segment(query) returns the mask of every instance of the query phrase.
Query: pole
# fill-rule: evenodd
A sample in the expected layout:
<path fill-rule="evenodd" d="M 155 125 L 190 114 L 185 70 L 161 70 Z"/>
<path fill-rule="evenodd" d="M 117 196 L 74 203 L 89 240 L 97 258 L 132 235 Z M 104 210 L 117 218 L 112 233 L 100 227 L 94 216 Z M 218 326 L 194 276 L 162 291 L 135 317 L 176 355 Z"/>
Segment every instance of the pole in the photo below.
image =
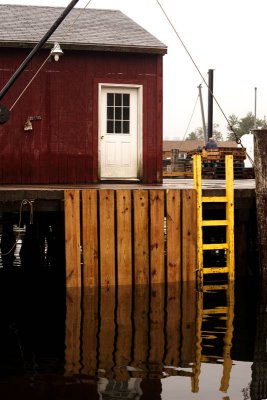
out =
<path fill-rule="evenodd" d="M 208 73 L 209 77 L 208 84 L 209 91 L 208 92 L 208 139 L 212 138 L 213 128 L 213 71 L 215 70 L 209 69 Z"/>
<path fill-rule="evenodd" d="M 201 83 L 198 87 L 199 91 L 200 102 L 201 110 L 202 120 L 203 128 L 204 142 L 205 146 L 207 142 L 208 141 L 206 128 L 204 112 L 203 101 L 202 97 L 202 93 L 201 89 L 202 87 Z"/>
<path fill-rule="evenodd" d="M 54 23 L 49 30 L 43 37 L 32 50 L 13 75 L 6 84 L 0 92 L 0 100 L 1 100 L 20 75 L 22 73 L 33 57 L 37 52 L 44 44 L 54 32 L 63 21 L 72 9 L 78 2 L 80 0 L 72 0 L 67 7 L 62 13 L 59 17 Z"/>
<path fill-rule="evenodd" d="M 257 123 L 256 116 L 257 112 L 256 114 L 257 108 L 257 87 L 254 88 L 255 92 L 254 105 L 254 129 L 257 129 Z"/>

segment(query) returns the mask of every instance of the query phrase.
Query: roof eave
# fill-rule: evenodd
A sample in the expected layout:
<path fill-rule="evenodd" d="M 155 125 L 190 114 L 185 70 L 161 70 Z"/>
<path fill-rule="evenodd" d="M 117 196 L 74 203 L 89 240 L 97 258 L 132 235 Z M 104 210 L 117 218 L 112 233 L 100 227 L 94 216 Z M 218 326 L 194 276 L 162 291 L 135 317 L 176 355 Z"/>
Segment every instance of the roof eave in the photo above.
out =
<path fill-rule="evenodd" d="M 116 45 L 106 44 L 72 43 L 60 43 L 62 49 L 70 50 L 91 51 L 121 52 L 133 53 L 154 54 L 158 54 L 163 55 L 167 53 L 167 47 L 138 46 Z M 38 43 L 27 41 L 0 41 L 0 47 L 13 48 L 32 48 Z M 52 48 L 53 42 L 49 41 L 42 48 Z"/>

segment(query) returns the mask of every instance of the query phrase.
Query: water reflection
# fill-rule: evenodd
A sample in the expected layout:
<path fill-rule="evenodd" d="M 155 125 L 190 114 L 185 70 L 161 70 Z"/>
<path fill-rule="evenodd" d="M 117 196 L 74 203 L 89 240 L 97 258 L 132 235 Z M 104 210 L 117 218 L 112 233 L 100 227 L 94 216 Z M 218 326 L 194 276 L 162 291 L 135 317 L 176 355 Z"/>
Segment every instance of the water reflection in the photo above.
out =
<path fill-rule="evenodd" d="M 181 284 L 127 287 L 93 288 L 73 288 L 65 289 L 64 280 L 53 274 L 42 271 L 32 279 L 29 274 L 17 273 L 13 275 L 3 269 L 1 276 L 1 312 L 3 324 L 0 334 L 0 393 L 6 393 L 9 387 L 9 398 L 16 397 L 22 392 L 30 399 L 47 397 L 61 399 L 75 398 L 84 399 L 138 399 L 142 400 L 157 399 L 167 400 L 202 399 L 242 399 L 251 377 L 245 378 L 244 365 L 250 372 L 250 364 L 243 362 L 252 360 L 246 346 L 234 348 L 235 334 L 239 337 L 239 326 L 234 327 L 234 286 L 225 285 L 219 288 L 210 286 L 205 293 L 197 291 L 194 283 L 185 282 Z M 235 310 L 239 324 L 241 319 L 239 310 Z M 231 353 L 241 362 L 231 361 Z M 232 390 L 238 382 L 239 388 L 237 393 Z M 237 368 L 240 373 L 236 379 Z M 237 296 L 243 291 L 237 291 Z"/>
<path fill-rule="evenodd" d="M 193 283 L 184 282 L 181 287 L 177 285 L 155 285 L 150 288 L 146 286 L 129 287 L 121 286 L 117 288 L 101 288 L 99 294 L 97 288 L 67 289 L 66 302 L 65 374 L 71 376 L 79 374 L 88 379 L 98 377 L 98 391 L 101 398 L 117 399 L 122 397 L 127 398 L 138 399 L 142 396 L 147 396 L 145 382 L 153 380 L 153 388 L 158 390 L 156 395 L 161 399 L 161 379 L 174 375 L 185 377 L 191 380 L 191 391 L 197 393 L 199 389 L 199 380 L 202 362 L 222 364 L 221 383 L 218 382 L 218 391 L 227 392 L 232 364 L 230 353 L 232 344 L 234 305 L 234 285 L 209 286 L 204 297 L 202 292 L 197 292 Z"/>

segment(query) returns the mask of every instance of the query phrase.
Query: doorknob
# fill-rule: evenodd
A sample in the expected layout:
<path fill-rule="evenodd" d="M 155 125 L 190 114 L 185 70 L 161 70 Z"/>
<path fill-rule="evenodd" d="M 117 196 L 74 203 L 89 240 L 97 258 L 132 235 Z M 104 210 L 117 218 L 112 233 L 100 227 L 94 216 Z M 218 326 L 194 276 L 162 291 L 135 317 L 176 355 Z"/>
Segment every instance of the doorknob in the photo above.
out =
<path fill-rule="evenodd" d="M 101 136 L 101 140 L 105 137 L 103 136 L 105 135 Z"/>

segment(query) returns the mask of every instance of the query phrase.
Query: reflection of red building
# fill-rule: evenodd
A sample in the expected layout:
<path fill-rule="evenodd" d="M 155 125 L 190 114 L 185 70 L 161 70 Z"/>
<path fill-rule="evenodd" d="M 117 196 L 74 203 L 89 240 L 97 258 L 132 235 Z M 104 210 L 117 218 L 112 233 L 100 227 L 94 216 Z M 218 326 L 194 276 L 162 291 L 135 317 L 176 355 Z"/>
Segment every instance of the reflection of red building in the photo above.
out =
<path fill-rule="evenodd" d="M 89 9 L 82 11 L 74 9 L 54 34 L 43 50 L 35 56 L 29 65 L 12 87 L 2 101 L 4 105 L 10 108 L 48 55 L 55 41 L 59 42 L 64 54 L 57 62 L 51 57 L 14 108 L 10 120 L 0 127 L 0 182 L 17 184 L 50 183 L 85 183 L 96 182 L 103 179 L 135 179 L 144 182 L 160 182 L 162 175 L 162 68 L 163 56 L 166 52 L 166 46 L 149 33 L 119 11 Z M 1 72 L 0 85 L 4 85 L 28 54 L 30 49 L 40 39 L 62 12 L 61 8 L 47 7 L 0 5 L 1 22 L 0 31 Z M 80 16 L 72 28 L 68 29 L 80 12 Z"/>

